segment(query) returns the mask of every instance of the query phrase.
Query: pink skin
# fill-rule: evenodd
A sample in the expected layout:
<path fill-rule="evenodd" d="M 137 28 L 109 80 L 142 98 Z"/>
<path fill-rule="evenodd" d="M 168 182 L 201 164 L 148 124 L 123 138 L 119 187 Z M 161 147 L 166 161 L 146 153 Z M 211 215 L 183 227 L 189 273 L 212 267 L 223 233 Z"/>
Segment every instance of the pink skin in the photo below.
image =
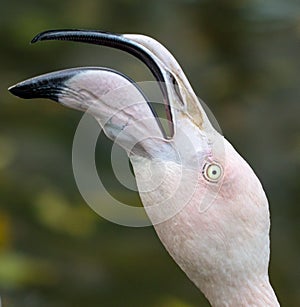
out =
<path fill-rule="evenodd" d="M 229 143 L 224 138 L 225 157 L 213 157 L 224 164 L 224 172 L 222 180 L 218 183 L 210 183 L 201 174 L 198 178 L 198 184 L 192 199 L 186 203 L 178 214 L 164 222 L 154 226 L 160 239 L 170 254 L 192 281 L 202 290 L 213 306 L 248 306 L 252 304 L 256 306 L 279 306 L 278 301 L 269 282 L 268 275 L 269 249 L 269 230 L 270 226 L 268 204 L 265 194 L 259 181 L 250 167 L 239 155 Z M 155 203 L 155 195 L 163 195 L 168 193 L 174 179 L 172 170 L 170 172 L 170 181 L 152 193 L 140 193 L 145 209 Z M 136 176 L 138 184 L 143 185 L 143 166 L 146 161 L 133 161 Z M 184 198 L 180 201 L 185 202 Z"/>
<path fill-rule="evenodd" d="M 227 140 L 215 131 L 179 65 L 166 48 L 151 38 L 139 35 L 124 35 L 129 39 L 144 46 L 160 67 L 164 75 L 171 109 L 175 135 L 170 139 L 165 139 L 141 93 L 125 78 L 113 72 L 86 69 L 66 81 L 59 97 L 59 102 L 69 107 L 90 112 L 104 129 L 107 136 L 125 148 L 133 166 L 140 195 L 146 211 L 160 239 L 170 254 L 186 274 L 205 295 L 213 306 L 280 306 L 270 283 L 268 275 L 269 255 L 269 235 L 270 223 L 268 202 L 260 182 L 249 165 L 235 150 Z M 213 183 L 204 171 L 204 165 L 217 162 L 223 171 L 220 177 Z M 175 79 L 177 87 L 173 86 Z"/>
<path fill-rule="evenodd" d="M 245 292 L 251 291 L 251 285 L 257 285 L 261 283 L 271 288 L 268 282 L 269 236 L 269 218 L 268 205 L 262 187 L 250 168 L 244 161 L 240 159 L 240 163 L 236 163 L 225 170 L 222 184 L 211 204 L 203 211 L 199 209 L 199 205 L 203 200 L 203 193 L 215 193 L 216 188 L 213 183 L 206 191 L 207 184 L 203 178 L 199 178 L 198 188 L 190 202 L 173 218 L 163 223 L 154 226 L 164 245 L 175 260 L 191 279 L 205 294 L 214 306 L 224 305 L 239 306 L 242 300 L 247 300 L 244 305 L 248 306 L 253 293 L 246 299 L 246 293 L 241 292 L 241 288 L 245 287 Z M 257 301 L 257 306 L 276 305 L 276 298 L 271 290 L 262 298 L 263 292 L 258 286 L 255 295 L 263 299 L 260 305 Z M 229 169 L 234 167 L 236 172 L 236 178 L 231 178 Z M 226 154 L 233 158 L 238 154 L 233 151 Z M 249 174 L 253 179 L 246 182 L 241 178 L 249 178 Z M 245 191 L 244 184 L 248 185 L 248 191 Z M 147 203 L 146 196 L 142 200 Z"/>
<path fill-rule="evenodd" d="M 128 149 L 125 144 L 137 142 L 140 138 L 142 147 L 148 155 L 129 153 L 134 170 L 142 201 L 160 239 L 170 254 L 187 275 L 202 291 L 213 306 L 279 306 L 278 302 L 268 278 L 269 248 L 269 230 L 270 224 L 268 202 L 260 182 L 250 167 L 235 150 L 227 140 L 214 131 L 209 123 L 203 121 L 201 129 L 190 119 L 190 115 L 176 108 L 172 113 L 175 119 L 175 136 L 170 140 L 164 140 L 146 103 L 130 84 L 121 77 L 111 73 L 95 72 L 85 72 L 68 81 L 67 86 L 85 95 L 78 105 L 78 97 L 61 97 L 60 102 L 70 107 L 88 110 L 102 124 L 110 117 L 109 125 L 104 126 L 104 131 L 113 140 L 121 130 L 125 132 L 116 141 L 122 146 Z M 202 174 L 203 165 L 215 161 L 223 166 L 223 176 L 218 183 L 209 182 Z M 168 159 L 173 150 L 181 150 L 182 163 Z M 158 187 L 154 184 L 162 178 L 162 182 Z M 149 168 L 153 174 L 149 182 Z M 208 120 L 201 109 L 203 120 Z M 188 140 L 186 149 L 181 145 Z M 112 91 L 107 91 L 107 84 Z M 153 184 L 156 189 L 151 189 Z"/>

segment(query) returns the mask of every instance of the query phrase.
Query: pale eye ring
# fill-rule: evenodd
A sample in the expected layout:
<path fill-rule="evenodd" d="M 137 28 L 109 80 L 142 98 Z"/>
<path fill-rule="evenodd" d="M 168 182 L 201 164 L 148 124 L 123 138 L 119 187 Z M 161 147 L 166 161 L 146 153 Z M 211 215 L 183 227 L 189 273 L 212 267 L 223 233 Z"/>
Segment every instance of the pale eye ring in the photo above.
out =
<path fill-rule="evenodd" d="M 213 163 L 208 163 L 204 165 L 203 171 L 203 175 L 205 179 L 211 182 L 218 182 L 221 177 L 223 173 L 223 169 L 222 169 L 221 165 L 215 162 L 211 162 Z"/>

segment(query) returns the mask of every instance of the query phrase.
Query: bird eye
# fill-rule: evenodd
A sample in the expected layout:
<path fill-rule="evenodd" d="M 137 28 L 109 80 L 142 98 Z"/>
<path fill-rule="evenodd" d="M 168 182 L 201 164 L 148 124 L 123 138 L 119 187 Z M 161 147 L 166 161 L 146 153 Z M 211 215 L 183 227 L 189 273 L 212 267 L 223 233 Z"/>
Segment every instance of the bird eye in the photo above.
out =
<path fill-rule="evenodd" d="M 213 182 L 217 182 L 220 178 L 222 175 L 223 171 L 221 165 L 218 164 L 214 162 L 215 163 L 209 163 L 205 165 L 203 170 L 203 174 L 206 180 Z"/>

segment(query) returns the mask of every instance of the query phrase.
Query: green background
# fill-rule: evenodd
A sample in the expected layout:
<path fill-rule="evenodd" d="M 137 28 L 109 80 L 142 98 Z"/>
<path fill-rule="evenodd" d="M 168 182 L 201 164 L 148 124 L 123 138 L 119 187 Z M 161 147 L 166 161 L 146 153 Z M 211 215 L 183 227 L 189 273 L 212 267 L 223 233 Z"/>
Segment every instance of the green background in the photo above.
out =
<path fill-rule="evenodd" d="M 152 228 L 128 228 L 113 224 L 97 216 L 83 201 L 76 186 L 72 172 L 71 155 L 73 137 L 82 114 L 42 100 L 23 101 L 9 94 L 7 88 L 17 82 L 32 76 L 59 69 L 80 66 L 108 66 L 127 74 L 137 81 L 153 80 L 145 66 L 130 56 L 119 51 L 95 46 L 61 42 L 46 42 L 29 46 L 30 39 L 41 30 L 64 28 L 83 28 L 103 30 L 120 33 L 140 33 L 152 36 L 164 44 L 178 59 L 196 92 L 207 104 L 218 120 L 224 134 L 250 164 L 261 179 L 269 199 L 272 218 L 270 277 L 282 306 L 300 306 L 299 278 L 300 274 L 299 217 L 299 160 L 300 140 L 299 136 L 300 60 L 300 2 L 295 0 L 232 0 L 114 1 L 75 0 L 71 1 L 1 0 L 0 21 L 0 39 L 1 43 L 0 72 L 0 290 L 3 306 L 160 306 L 164 307 L 209 306 L 206 300 L 168 255 L 158 240 Z M 110 143 L 102 137 L 97 146 L 97 165 L 101 178 L 105 178 L 112 194 L 120 200 L 137 203 L 139 196 L 122 188 L 114 178 L 110 165 Z"/>

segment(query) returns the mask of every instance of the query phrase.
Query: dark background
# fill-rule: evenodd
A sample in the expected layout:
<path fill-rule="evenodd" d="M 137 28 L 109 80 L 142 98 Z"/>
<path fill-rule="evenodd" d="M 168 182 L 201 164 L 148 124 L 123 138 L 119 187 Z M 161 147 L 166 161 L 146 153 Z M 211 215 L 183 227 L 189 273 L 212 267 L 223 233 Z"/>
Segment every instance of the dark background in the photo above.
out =
<path fill-rule="evenodd" d="M 32 76 L 59 69 L 80 66 L 108 66 L 126 73 L 137 81 L 153 80 L 145 66 L 127 54 L 107 48 L 63 42 L 46 42 L 29 46 L 30 39 L 41 30 L 63 28 L 83 28 L 98 29 L 120 33 L 140 33 L 152 36 L 167 46 L 181 64 L 196 92 L 208 105 L 220 123 L 224 134 L 251 165 L 261 179 L 269 199 L 272 218 L 270 279 L 283 306 L 300 306 L 299 278 L 300 274 L 299 219 L 299 162 L 300 140 L 299 134 L 300 2 L 296 0 L 233 0 L 121 1 L 74 0 L 70 1 L 47 0 L 1 1 L 0 24 L 1 57 L 0 84 L 0 290 L 3 306 L 156 306 L 167 307 L 208 306 L 207 301 L 170 258 L 158 240 L 152 228 L 129 228 L 110 223 L 96 215 L 82 200 L 73 177 L 71 159 L 72 140 L 82 114 L 45 101 L 23 101 L 7 93 L 8 86 Z M 109 142 L 104 139 L 97 146 L 97 165 L 102 177 L 111 180 L 110 191 L 122 200 L 130 195 L 131 201 L 138 201 L 138 196 L 133 193 L 126 194 L 115 181 L 109 165 Z"/>

